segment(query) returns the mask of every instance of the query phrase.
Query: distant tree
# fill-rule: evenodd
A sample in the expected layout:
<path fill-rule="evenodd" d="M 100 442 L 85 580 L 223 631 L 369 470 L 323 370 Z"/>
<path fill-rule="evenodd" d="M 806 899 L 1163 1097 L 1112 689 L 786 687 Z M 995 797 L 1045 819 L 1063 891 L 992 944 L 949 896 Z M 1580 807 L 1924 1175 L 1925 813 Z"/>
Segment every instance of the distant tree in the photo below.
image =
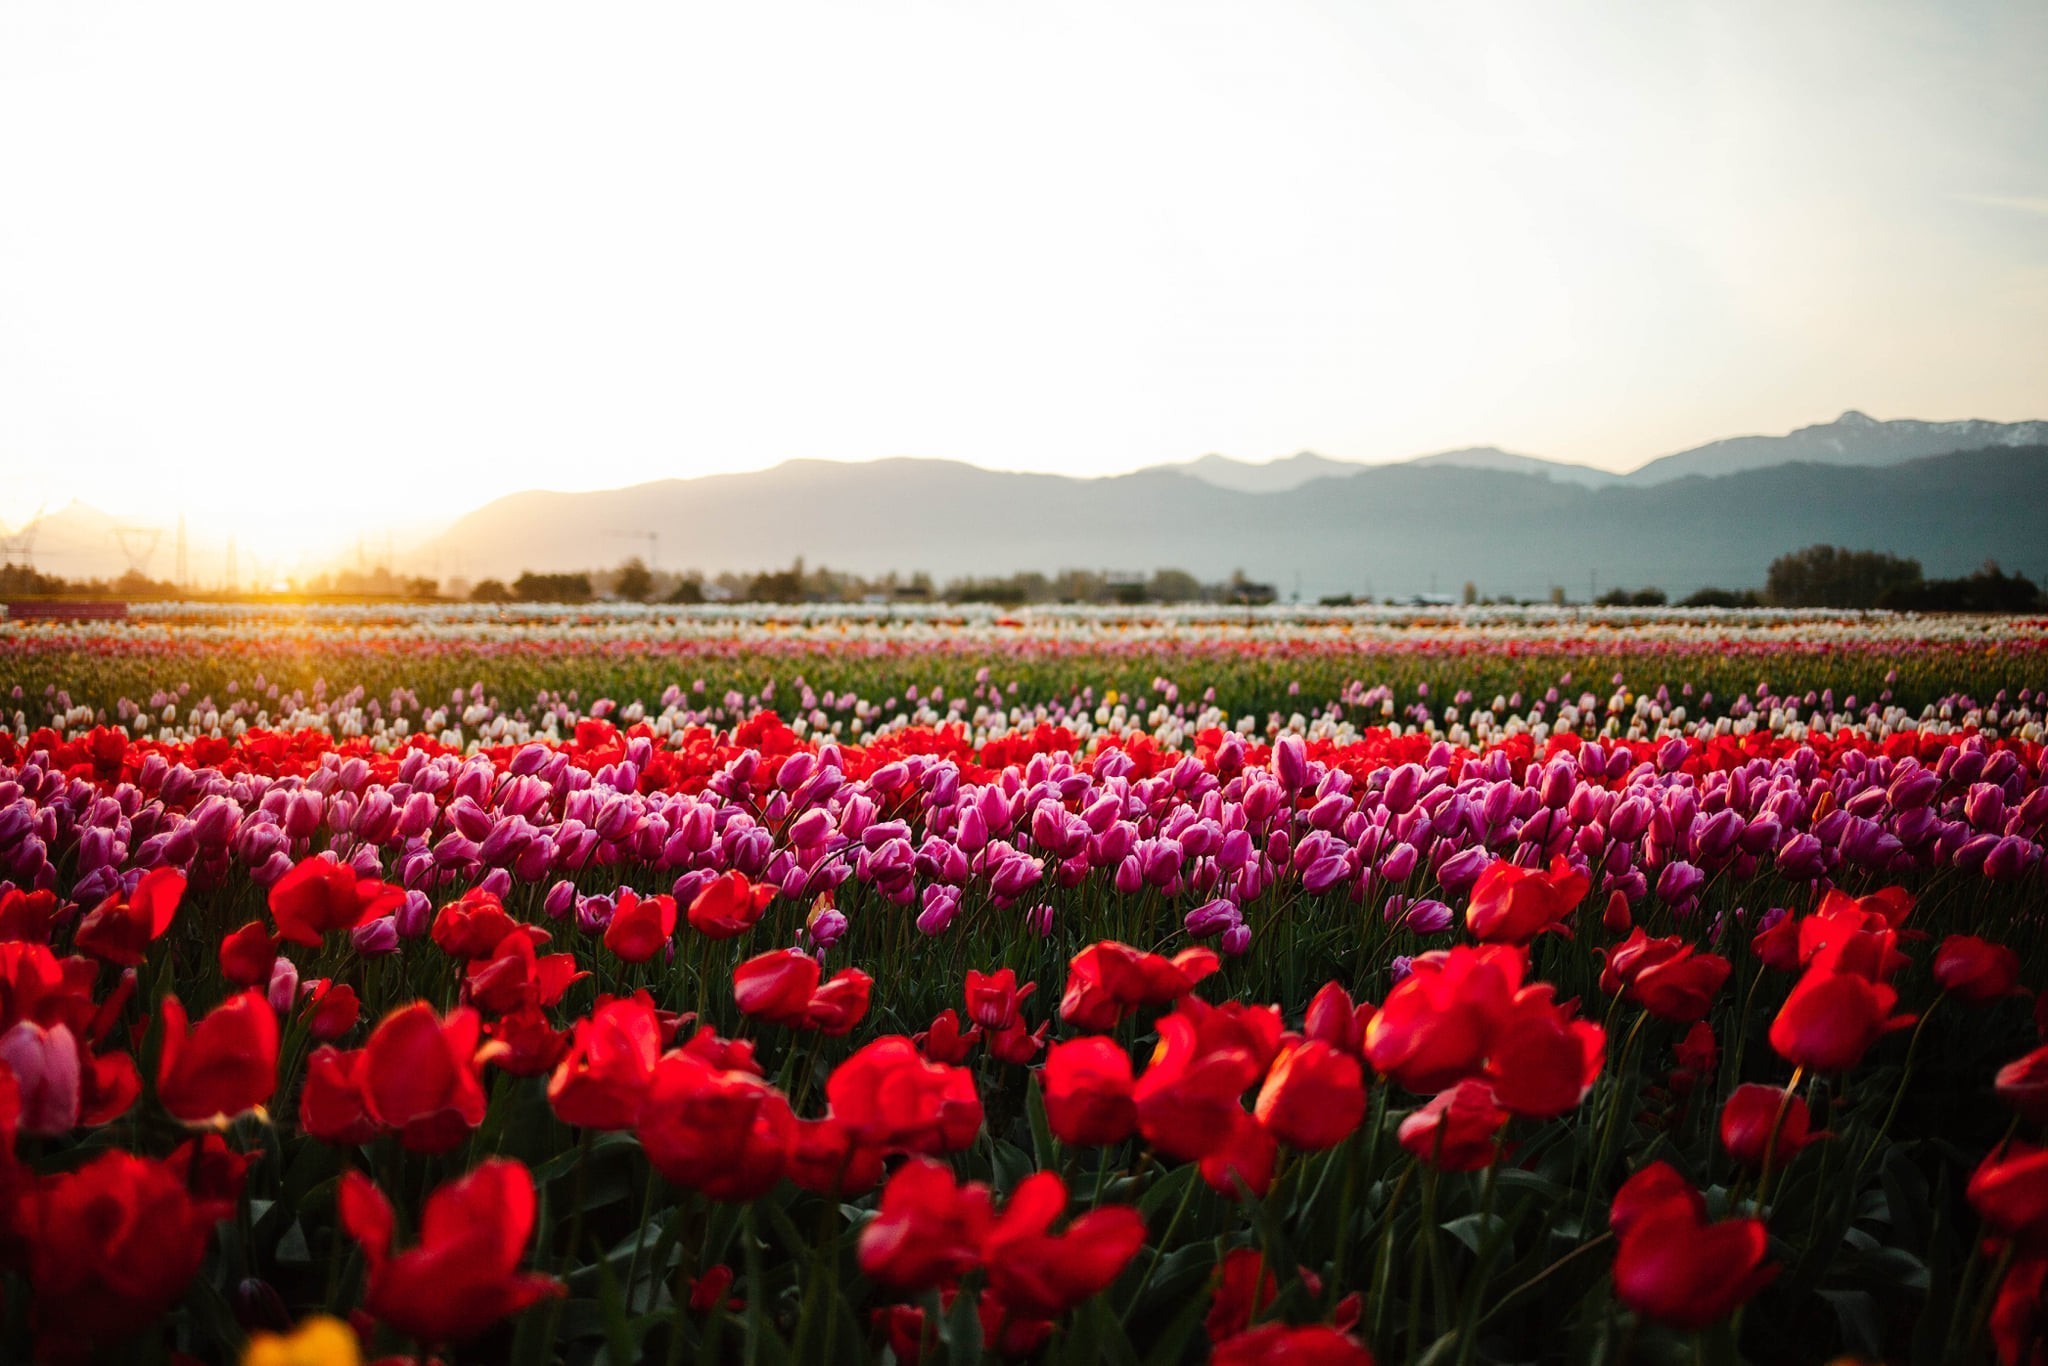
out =
<path fill-rule="evenodd" d="M 1594 605 L 1605 607 L 1650 607 L 1666 605 L 1668 599 L 1663 590 L 1653 587 L 1636 590 L 1630 590 L 1618 587 L 1609 590 L 1594 599 Z"/>
<path fill-rule="evenodd" d="M 1761 604 L 1755 590 L 1743 590 L 1739 593 L 1715 587 L 1703 587 L 1680 601 L 1679 606 L 1691 608 L 1732 608 L 1755 607 Z"/>
<path fill-rule="evenodd" d="M 1816 545 L 1782 556 L 1770 563 L 1764 597 L 1771 605 L 1785 607 L 1874 608 L 1887 592 L 1914 588 L 1922 582 L 1921 565 L 1915 560 L 1879 551 L 1856 551 L 1836 546 Z"/>
<path fill-rule="evenodd" d="M 435 579 L 423 576 L 415 576 L 404 581 L 403 590 L 406 597 L 416 600 L 427 600 L 439 598 L 439 584 Z"/>
<path fill-rule="evenodd" d="M 1146 589 L 1146 595 L 1153 601 L 1164 603 L 1178 603 L 1198 601 L 1204 596 L 1202 583 L 1192 574 L 1176 568 L 1162 568 L 1154 572 Z"/>
<path fill-rule="evenodd" d="M 702 578 L 692 573 L 681 578 L 668 598 L 670 604 L 700 604 L 706 600 Z"/>
<path fill-rule="evenodd" d="M 470 601 L 482 603 L 506 603 L 514 600 L 513 592 L 503 581 L 493 578 L 487 578 L 475 584 L 470 593 Z"/>
<path fill-rule="evenodd" d="M 641 558 L 636 556 L 628 559 L 621 565 L 614 577 L 612 588 L 614 596 L 627 601 L 642 602 L 652 595 L 654 584 L 653 575 Z"/>
<path fill-rule="evenodd" d="M 516 600 L 527 602 L 584 603 L 591 601 L 593 590 L 588 575 L 583 573 L 564 573 L 536 574 L 529 571 L 521 574 L 510 587 Z"/>
<path fill-rule="evenodd" d="M 1880 596 L 1879 605 L 1893 610 L 1998 613 L 2039 611 L 2044 602 L 2039 588 L 2022 574 L 2006 575 L 1995 561 L 1987 560 L 1981 568 L 1965 578 L 1926 581 L 1917 585 L 1891 588 Z"/>
<path fill-rule="evenodd" d="M 744 594 L 745 599 L 750 602 L 791 604 L 804 601 L 804 570 L 802 557 L 798 557 L 790 569 L 756 574 L 748 584 Z"/>

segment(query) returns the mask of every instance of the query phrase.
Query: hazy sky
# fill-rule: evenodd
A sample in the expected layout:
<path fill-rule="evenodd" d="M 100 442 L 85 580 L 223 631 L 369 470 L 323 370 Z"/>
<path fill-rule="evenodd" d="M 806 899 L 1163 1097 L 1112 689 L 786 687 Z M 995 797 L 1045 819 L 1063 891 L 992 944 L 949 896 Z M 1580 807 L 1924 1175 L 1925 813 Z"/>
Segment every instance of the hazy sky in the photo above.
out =
<path fill-rule="evenodd" d="M 1617 467 L 1728 434 L 1787 430 L 1857 406 L 1879 417 L 2048 417 L 2048 7 L 2038 0 L 1635 3 L 978 3 L 232 4 L 0 3 L 0 519 L 77 496 L 126 515 L 188 513 L 278 553 L 380 523 L 440 519 L 518 487 L 595 487 L 814 457 L 945 456 L 1003 468 L 1105 473 L 1212 451 L 1262 459 L 1302 449 L 1373 460 L 1474 443 Z"/>

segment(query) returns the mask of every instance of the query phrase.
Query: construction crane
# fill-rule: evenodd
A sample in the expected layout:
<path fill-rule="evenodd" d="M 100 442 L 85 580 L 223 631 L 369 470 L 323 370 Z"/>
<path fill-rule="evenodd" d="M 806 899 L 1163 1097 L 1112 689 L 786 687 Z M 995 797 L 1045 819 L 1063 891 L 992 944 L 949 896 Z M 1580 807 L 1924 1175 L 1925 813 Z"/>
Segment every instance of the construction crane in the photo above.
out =
<path fill-rule="evenodd" d="M 614 529 L 608 533 L 613 536 L 634 539 L 645 539 L 648 547 L 644 562 L 651 573 L 656 568 L 656 553 L 659 535 L 658 531 L 630 531 Z"/>
<path fill-rule="evenodd" d="M 112 533 L 128 563 L 130 571 L 146 579 L 149 563 L 162 537 L 162 527 L 117 526 Z"/>

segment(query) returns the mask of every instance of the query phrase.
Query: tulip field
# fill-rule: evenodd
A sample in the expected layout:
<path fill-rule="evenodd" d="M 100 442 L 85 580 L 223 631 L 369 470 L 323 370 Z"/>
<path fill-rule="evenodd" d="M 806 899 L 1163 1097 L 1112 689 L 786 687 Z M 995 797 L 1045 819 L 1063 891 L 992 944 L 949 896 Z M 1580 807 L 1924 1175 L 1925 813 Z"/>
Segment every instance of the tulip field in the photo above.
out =
<path fill-rule="evenodd" d="M 0 623 L 0 1361 L 170 1363 L 1198 1363 L 2048 1363 L 2048 621 L 1755 611 L 1241 610 L 242 608 L 167 603 L 113 621 Z"/>

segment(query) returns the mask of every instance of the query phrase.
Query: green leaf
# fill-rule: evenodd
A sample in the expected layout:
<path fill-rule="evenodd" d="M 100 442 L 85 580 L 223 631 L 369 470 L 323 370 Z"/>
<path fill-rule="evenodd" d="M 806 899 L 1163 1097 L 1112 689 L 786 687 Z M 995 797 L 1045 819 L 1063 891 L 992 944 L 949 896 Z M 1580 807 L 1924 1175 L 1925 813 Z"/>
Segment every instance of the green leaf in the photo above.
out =
<path fill-rule="evenodd" d="M 1488 1241 L 1497 1236 L 1507 1227 L 1507 1221 L 1497 1213 L 1490 1216 L 1480 1213 L 1473 1213 L 1444 1222 L 1442 1228 L 1477 1256 Z"/>

